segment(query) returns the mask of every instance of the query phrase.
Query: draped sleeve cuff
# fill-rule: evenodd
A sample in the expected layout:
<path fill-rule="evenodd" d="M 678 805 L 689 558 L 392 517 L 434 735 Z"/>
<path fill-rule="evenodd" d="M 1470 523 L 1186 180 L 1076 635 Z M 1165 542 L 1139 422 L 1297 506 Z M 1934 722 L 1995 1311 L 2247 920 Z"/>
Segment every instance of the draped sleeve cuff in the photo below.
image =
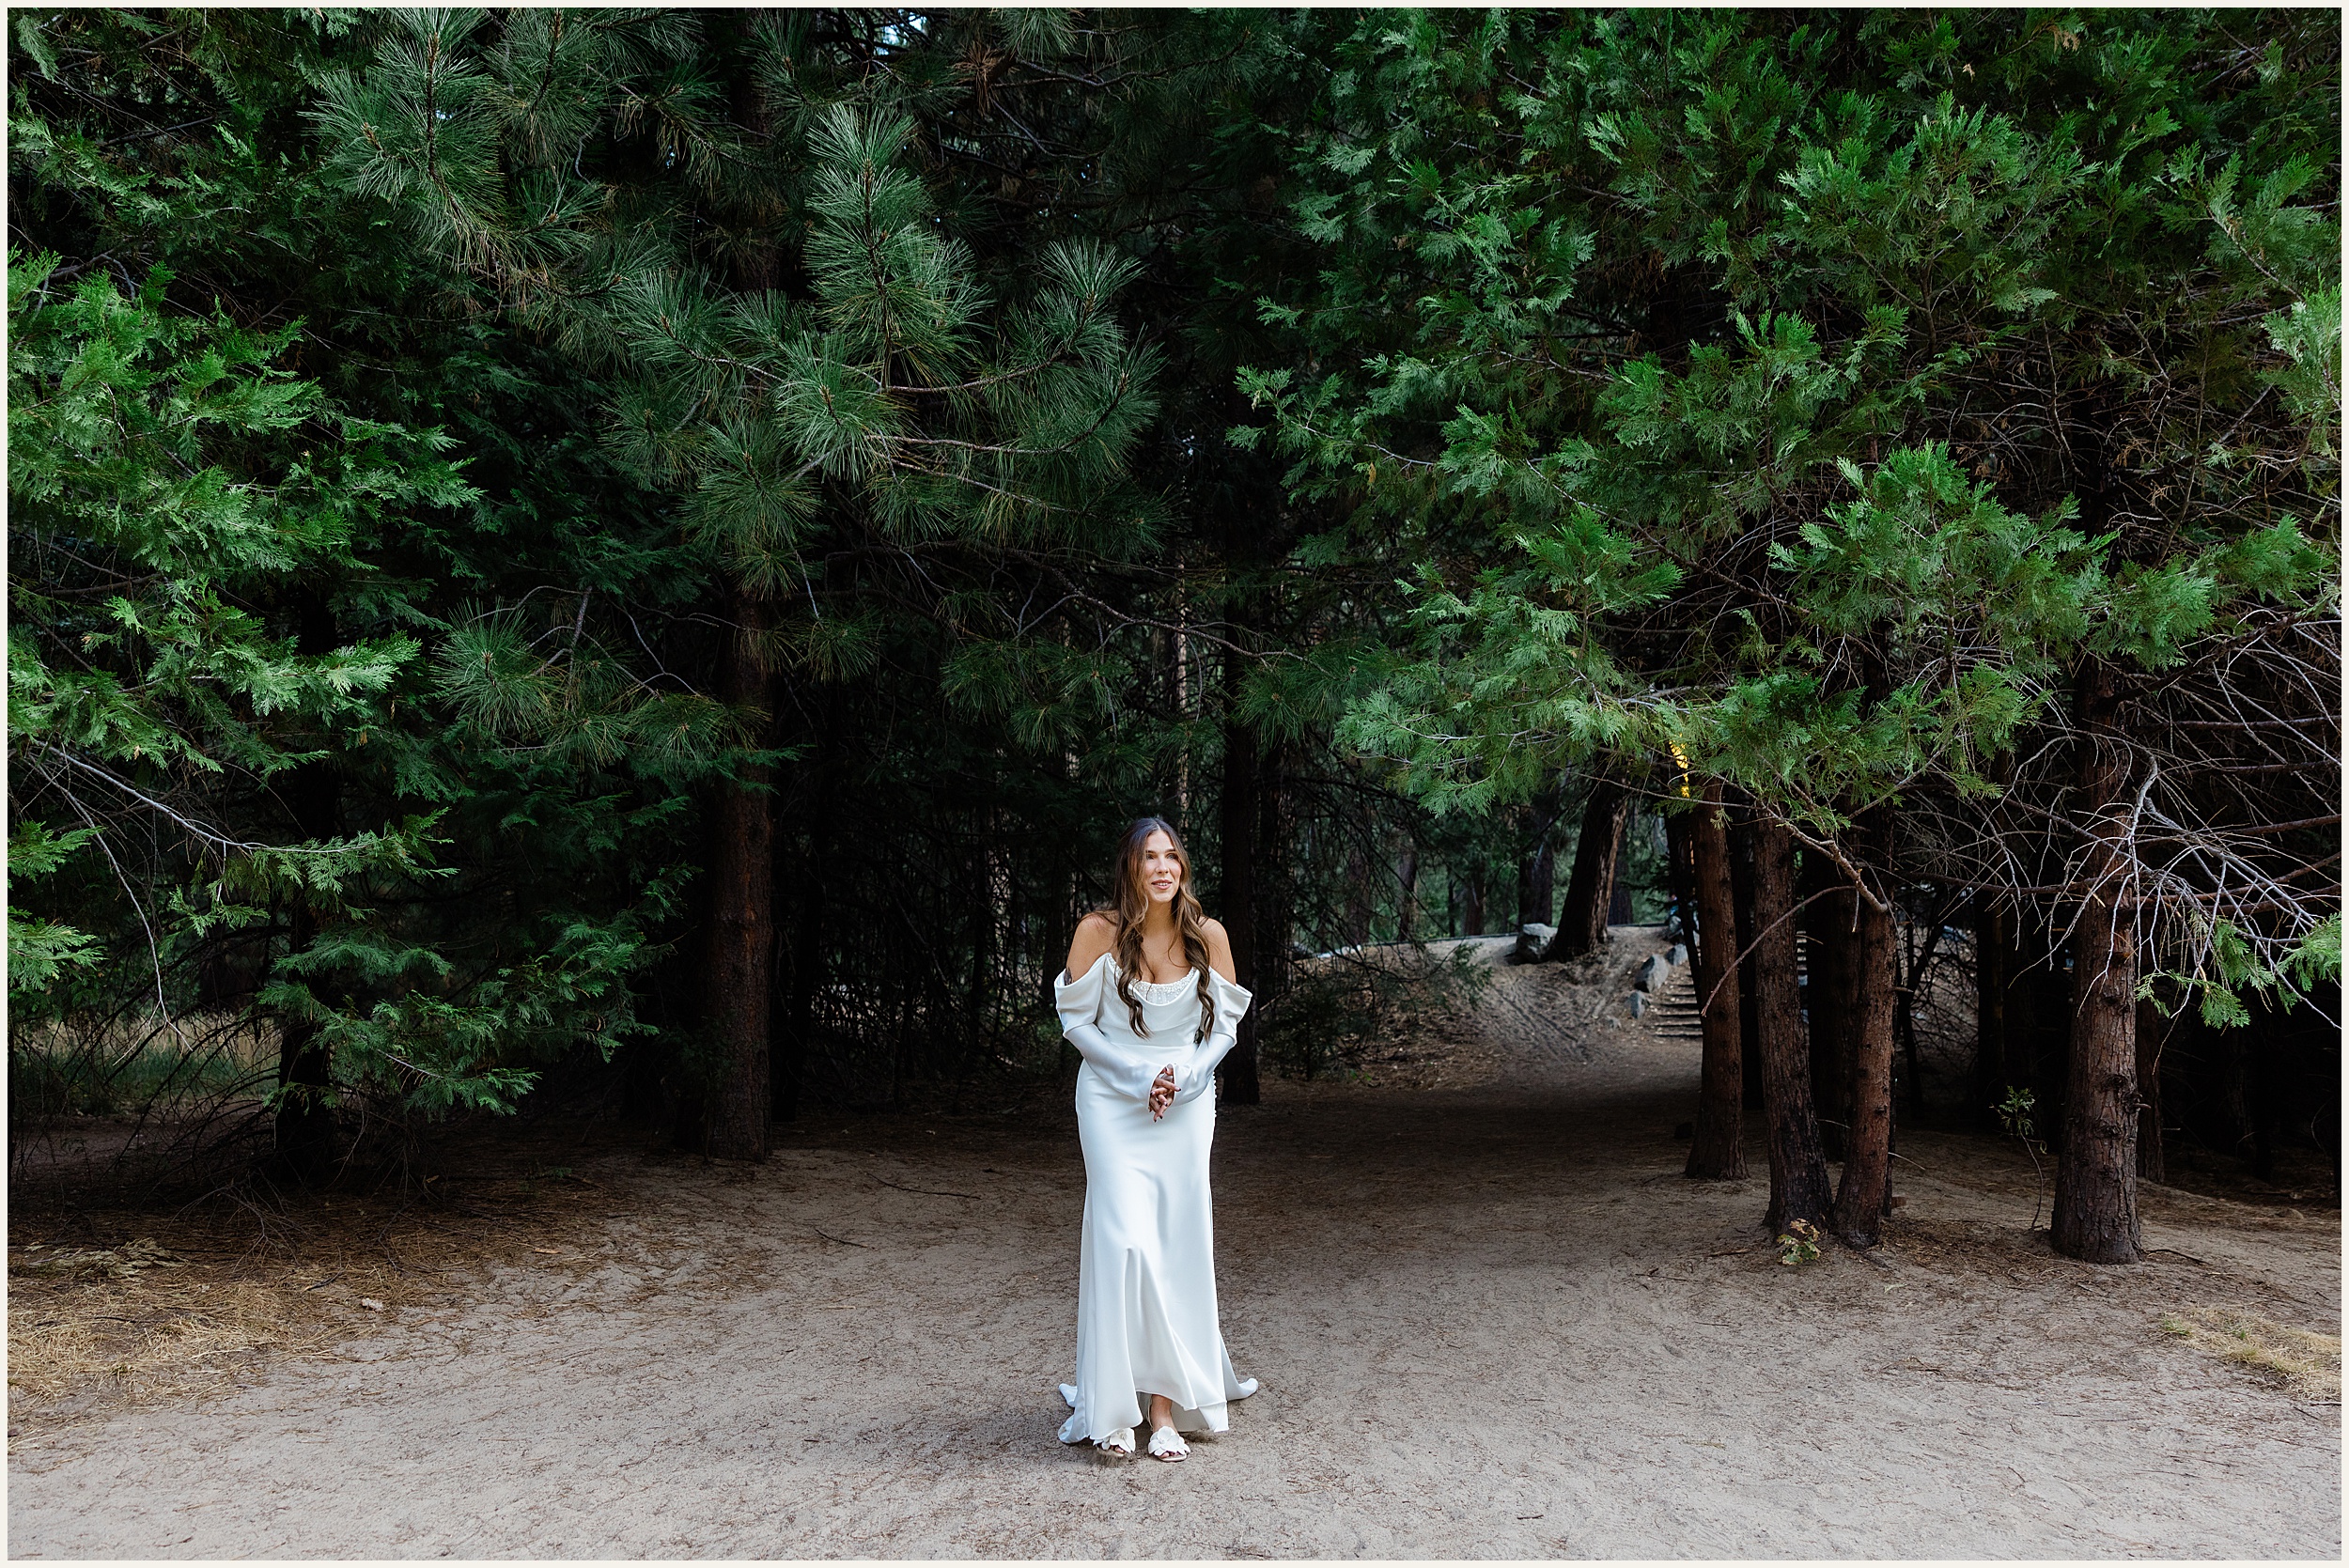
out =
<path fill-rule="evenodd" d="M 1215 1016 L 1208 1037 L 1197 1046 L 1189 1063 L 1177 1076 L 1176 1103 L 1184 1103 L 1202 1095 L 1212 1086 L 1214 1071 L 1237 1043 L 1239 1024 L 1252 1001 L 1252 992 L 1209 969 L 1210 993 L 1215 1002 Z"/>
<path fill-rule="evenodd" d="M 1066 1036 L 1108 1087 L 1125 1098 L 1146 1103 L 1155 1071 L 1123 1055 L 1098 1026 L 1104 997 L 1110 990 L 1111 956 L 1105 953 L 1084 974 L 1069 981 L 1057 972 L 1053 979 L 1055 1006 Z"/>

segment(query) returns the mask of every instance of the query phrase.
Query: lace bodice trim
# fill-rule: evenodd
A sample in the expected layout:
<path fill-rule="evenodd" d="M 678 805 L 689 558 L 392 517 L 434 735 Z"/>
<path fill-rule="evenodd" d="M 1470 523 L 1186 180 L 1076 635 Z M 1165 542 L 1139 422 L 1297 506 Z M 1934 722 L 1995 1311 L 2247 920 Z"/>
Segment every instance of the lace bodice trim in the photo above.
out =
<path fill-rule="evenodd" d="M 1163 1005 L 1178 1002 L 1196 993 L 1198 971 L 1194 969 L 1176 981 L 1165 983 L 1153 983 L 1137 978 L 1129 979 L 1129 988 L 1137 999 L 1147 1004 Z"/>

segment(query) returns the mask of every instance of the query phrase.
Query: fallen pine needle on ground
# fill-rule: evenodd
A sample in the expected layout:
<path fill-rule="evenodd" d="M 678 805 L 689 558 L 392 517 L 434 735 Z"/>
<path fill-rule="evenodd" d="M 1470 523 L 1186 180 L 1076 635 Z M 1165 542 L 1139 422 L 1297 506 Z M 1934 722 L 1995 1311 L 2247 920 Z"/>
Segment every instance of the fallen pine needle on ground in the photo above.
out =
<path fill-rule="evenodd" d="M 2212 1307 L 2196 1307 L 2165 1316 L 2162 1327 L 2170 1333 L 2225 1359 L 2258 1371 L 2296 1398 L 2313 1403 L 2340 1403 L 2341 1392 L 2341 1337 L 2281 1325 L 2259 1314 Z"/>

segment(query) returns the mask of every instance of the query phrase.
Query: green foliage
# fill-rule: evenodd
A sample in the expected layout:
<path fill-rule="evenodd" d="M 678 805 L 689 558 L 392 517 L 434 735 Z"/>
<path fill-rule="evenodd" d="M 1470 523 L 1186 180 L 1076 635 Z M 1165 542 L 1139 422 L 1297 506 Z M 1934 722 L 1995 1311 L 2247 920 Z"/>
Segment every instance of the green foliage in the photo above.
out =
<path fill-rule="evenodd" d="M 304 574 L 364 572 L 353 544 L 394 508 L 460 504 L 470 496 L 434 435 L 341 416 L 276 367 L 291 331 L 261 337 L 167 315 L 160 275 L 134 300 L 100 276 L 61 299 L 47 285 L 56 261 L 48 256 L 11 268 L 10 396 L 12 586 L 9 728 L 13 765 L 85 824 L 62 834 L 38 818 L 19 818 L 11 873 L 48 877 L 106 855 L 98 815 L 127 806 L 162 815 L 224 885 L 234 881 L 261 895 L 336 887 L 372 866 L 415 864 L 423 855 L 421 826 L 293 849 L 255 840 L 198 805 L 173 806 L 230 777 L 261 784 L 383 724 L 397 682 L 419 651 L 414 638 L 394 634 L 307 655 L 270 628 L 256 603 L 289 592 Z M 273 462 L 269 448 L 291 436 L 310 444 Z"/>
<path fill-rule="evenodd" d="M 1797 1266 L 1817 1261 L 1821 1251 L 1819 1244 L 1822 1234 L 1817 1228 L 1807 1220 L 1798 1218 L 1790 1221 L 1788 1229 L 1776 1238 L 1780 1265 L 1789 1266 Z"/>
<path fill-rule="evenodd" d="M 352 194 L 391 203 L 433 255 L 488 277 L 532 321 L 548 321 L 589 363 L 619 369 L 612 445 L 641 480 L 678 489 L 685 527 L 748 592 L 820 619 L 804 556 L 838 536 L 844 501 L 881 536 L 909 544 L 948 539 L 1042 542 L 1065 536 L 1089 515 L 1136 517 L 1143 504 L 1118 488 L 1126 451 L 1154 415 L 1155 356 L 1130 341 L 1111 311 L 1134 267 L 1095 242 L 1040 244 L 1017 299 L 1003 300 L 978 280 L 972 252 L 942 225 L 929 189 L 906 164 L 918 124 L 881 90 L 801 100 L 788 126 L 754 153 L 746 128 L 728 122 L 686 18 L 634 29 L 588 14 L 394 13 L 368 70 L 329 76 L 315 120 L 330 150 L 326 173 Z M 803 269 L 803 292 L 743 285 L 692 256 L 685 223 L 697 205 L 723 222 L 756 210 L 762 237 L 739 239 L 733 272 Z M 659 163 L 652 176 L 606 181 L 640 207 L 625 229 L 580 162 L 584 145 L 622 146 L 651 129 Z M 788 31 L 758 27 L 742 39 L 754 73 L 810 86 Z M 839 651 L 812 626 L 786 626 L 767 644 L 772 655 L 837 660 Z"/>
<path fill-rule="evenodd" d="M 1116 822 L 1147 808 L 1181 816 L 1211 886 L 1253 854 L 1267 1050 L 1316 1072 L 1402 1016 L 1388 990 L 1283 993 L 1289 944 L 1344 949 L 1447 903 L 1492 905 L 1597 768 L 1643 787 L 1670 764 L 1742 787 L 1815 838 L 1896 818 L 1881 877 L 2007 891 L 2042 924 L 2069 919 L 2077 831 L 2125 808 L 2150 961 L 2218 1020 L 2337 977 L 2339 434 L 2338 23 L 2263 12 L 2251 54 L 2203 13 L 1725 13 L 669 11 L 23 12 L 10 29 L 10 1019 L 172 1019 L 231 1007 L 330 1061 L 331 1098 L 418 1114 L 510 1108 L 550 1060 L 630 1048 L 677 1109 L 709 1079 L 695 957 L 710 800 L 773 792 L 780 1047 L 847 1098 L 1034 1062 L 1041 987 Z M 2123 800 L 2082 800 L 2083 756 L 2125 749 Z M 115 1105 L 79 1067 L 54 1106 Z"/>
<path fill-rule="evenodd" d="M 2047 1147 L 2038 1129 L 2036 1094 L 2031 1090 L 2008 1085 L 2003 1098 L 1993 1110 L 2002 1131 L 2019 1141 L 2032 1161 L 2035 1178 L 2034 1211 L 2030 1229 L 2035 1232 L 2046 1195 L 2046 1173 L 2044 1157 Z"/>
<path fill-rule="evenodd" d="M 297 899 L 330 921 L 317 939 L 280 957 L 257 1001 L 290 1022 L 321 1025 L 347 1083 L 395 1082 L 415 1108 L 506 1107 L 528 1075 L 501 1063 L 548 1054 L 577 1036 L 583 1011 L 615 1014 L 614 991 L 644 957 L 632 925 L 568 927 L 548 956 L 474 979 L 461 1001 L 419 991 L 457 971 L 436 941 L 372 922 L 376 898 L 459 874 L 435 865 L 443 812 L 414 813 L 361 831 L 286 838 L 253 809 L 280 780 L 396 734 L 398 698 L 420 698 L 420 640 L 400 632 L 307 653 L 271 627 L 270 607 L 324 576 L 349 593 L 381 569 L 367 557 L 402 513 L 478 501 L 445 457 L 445 436 L 348 414 L 279 366 L 294 329 L 260 336 L 170 313 L 160 274 L 133 300 L 101 275 L 61 297 L 48 286 L 55 259 L 42 256 L 12 272 L 10 392 L 14 619 L 10 641 L 12 770 L 40 785 L 34 809 L 83 818 L 70 831 L 21 815 L 11 845 L 12 904 L 104 863 L 143 927 L 145 952 L 51 919 L 11 917 L 12 987 L 36 1007 L 67 968 L 148 967 L 161 987 L 164 957 L 207 932 L 260 924 L 266 907 Z M 113 843 L 157 820 L 181 841 L 179 850 L 135 886 Z M 161 899 L 184 924 L 161 924 Z"/>
<path fill-rule="evenodd" d="M 2203 967 L 2193 972 L 2169 972 L 2151 969 L 2139 982 L 2138 999 L 2150 1000 L 2165 1017 L 2174 1011 L 2158 987 L 2163 981 L 2177 986 L 2183 995 L 2199 995 L 2201 1020 L 2215 1029 L 2248 1025 L 2252 1015 L 2242 998 L 2247 991 L 2273 1002 L 2286 1012 L 2319 985 L 2339 983 L 2341 968 L 2341 918 L 2337 912 L 2319 922 L 2279 957 L 2269 957 L 2232 923 L 2217 922 L 2204 950 Z"/>
<path fill-rule="evenodd" d="M 20 218 L 53 249 L 12 258 L 10 298 L 11 1019 L 146 1017 L 166 1054 L 191 1008 L 253 1007 L 275 1034 L 327 1043 L 334 1097 L 393 1115 L 508 1106 L 544 1059 L 643 1033 L 630 986 L 659 955 L 683 872 L 664 862 L 684 816 L 677 792 L 723 752 L 728 718 L 715 703 L 629 675 L 585 613 L 598 589 L 661 583 L 677 548 L 630 534 L 641 513 L 600 493 L 593 441 L 565 440 L 565 391 L 536 375 L 530 350 L 446 315 L 447 286 L 389 240 L 381 212 L 338 197 L 289 125 L 351 32 L 336 18 L 79 13 L 32 27 L 59 68 L 13 78 Z M 484 666 L 474 656 L 550 578 L 576 585 L 556 648 Z M 124 139 L 101 123 L 123 106 L 169 101 L 184 126 Z M 78 1090 L 50 1109 L 91 1109 Z"/>
<path fill-rule="evenodd" d="M 2025 1140 L 2037 1138 L 2035 1120 L 2035 1095 L 2032 1091 L 2009 1085 L 2004 1099 L 1994 1109 L 2001 1128 L 2007 1135 Z"/>
<path fill-rule="evenodd" d="M 1259 303 L 1297 363 L 1246 369 L 1237 383 L 1269 420 L 1241 439 L 1286 454 L 1291 495 L 1348 509 L 1347 549 L 1394 562 L 1413 595 L 1409 654 L 1350 701 L 1340 736 L 1386 766 L 1391 784 L 1438 810 L 1485 811 L 1527 797 L 1566 768 L 1656 772 L 1675 753 L 1817 835 L 1897 810 L 1905 864 L 1873 872 L 1997 888 L 2043 857 L 2037 824 L 2092 808 L 2069 798 L 2083 695 L 2110 677 L 2146 708 L 2129 767 L 2168 828 L 2136 864 L 2163 947 L 2212 964 L 2225 924 L 2262 955 L 2241 975 L 2269 974 L 2333 908 L 2332 889 L 2274 893 L 2291 860 L 2243 824 L 2228 776 L 2250 733 L 2201 740 L 2211 713 L 2248 711 L 2251 690 L 2323 690 L 2337 672 L 2338 397 L 2336 140 L 2334 34 L 2289 29 L 2272 75 L 2213 74 L 2234 45 L 2186 16 L 2100 17 L 2066 51 L 2027 47 L 2020 18 L 1880 12 L 1824 18 L 1645 12 L 1558 19 L 1375 12 L 1330 28 L 1330 75 L 1291 141 L 1297 223 L 1328 248 L 1318 274 Z M 2285 623 L 2325 627 L 2315 647 L 2284 647 Z M 2316 730 L 2310 779 L 2339 773 Z"/>

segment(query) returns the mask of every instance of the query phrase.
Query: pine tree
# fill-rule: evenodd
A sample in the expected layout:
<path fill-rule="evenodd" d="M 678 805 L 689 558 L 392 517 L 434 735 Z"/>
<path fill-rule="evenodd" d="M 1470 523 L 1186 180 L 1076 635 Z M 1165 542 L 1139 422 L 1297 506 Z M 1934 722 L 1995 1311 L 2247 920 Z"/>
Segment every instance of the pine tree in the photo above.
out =
<path fill-rule="evenodd" d="M 992 298 L 905 159 L 916 123 L 893 103 L 894 78 L 871 90 L 816 79 L 789 24 L 752 28 L 718 75 L 705 74 L 692 22 L 519 12 L 499 22 L 417 12 L 395 18 L 369 70 L 330 81 L 319 120 L 349 188 L 395 199 L 428 244 L 495 283 L 525 321 L 545 321 L 584 356 L 616 365 L 625 383 L 613 413 L 613 439 L 642 480 L 671 491 L 680 522 L 723 573 L 718 693 L 756 727 L 711 798 L 704 1029 L 713 1057 L 702 1123 L 710 1154 L 760 1158 L 770 1104 L 775 674 L 787 667 L 821 674 L 855 667 L 877 633 L 869 613 L 824 614 L 814 556 L 846 548 L 901 558 L 917 597 L 952 620 L 973 612 L 967 589 L 941 587 L 926 558 L 1107 544 L 1110 531 L 1148 527 L 1147 508 L 1121 482 L 1126 451 L 1153 413 L 1154 356 L 1130 342 L 1110 309 L 1132 267 L 1099 246 L 1071 241 L 1043 249 L 1019 298 Z M 703 213 L 722 226 L 713 256 L 689 227 Z M 566 149 L 598 146 L 596 176 Z"/>
<path fill-rule="evenodd" d="M 2202 70 L 2224 40 L 2175 19 L 2122 20 L 2019 43 L 2007 18 L 1685 19 L 1654 14 L 1540 28 L 1510 17 L 1368 19 L 1344 41 L 1298 211 L 1338 257 L 1313 301 L 1277 308 L 1329 366 L 1309 383 L 1282 369 L 1250 378 L 1304 489 L 1346 493 L 1364 532 L 1407 528 L 1423 559 L 1420 656 L 1353 709 L 1347 730 L 1433 802 L 1471 810 L 1523 795 L 1547 770 L 1610 755 L 1652 770 L 1670 753 L 1750 794 L 1855 888 L 1854 1134 L 1838 1222 L 1865 1243 L 1882 1212 L 1890 1115 L 1891 910 L 1913 880 L 1991 889 L 2062 924 L 2129 904 L 2087 962 L 2110 1021 L 2073 1053 L 2092 1110 L 2083 1151 L 2124 1135 L 2126 925 L 2147 919 L 2206 983 L 2236 951 L 2261 985 L 2333 960 L 2332 886 L 2293 893 L 2265 826 L 2208 792 L 2232 763 L 2173 753 L 2156 768 L 2048 770 L 2120 737 L 2090 694 L 2108 670 L 2164 702 L 2242 703 L 2255 688 L 2313 689 L 2337 663 L 2331 411 L 2324 402 L 2333 295 L 2288 258 L 2338 256 L 2337 229 L 2298 194 L 2338 180 L 2324 132 L 2279 85 L 2330 79 L 2326 28 L 2295 33 L 2258 80 Z M 2052 814 L 2110 842 L 2127 783 L 2149 789 L 2169 834 L 2083 877 L 2044 827 Z M 2186 450 L 2188 407 L 2242 442 L 2219 468 Z M 2063 1180 L 2108 1231 L 2114 1203 L 2078 1168 Z M 1979 809 L 2002 790 L 2034 815 L 2018 833 Z M 2114 375 L 2168 390 L 2153 407 L 2107 394 Z M 1992 781 L 2028 738 L 2037 770 Z"/>
<path fill-rule="evenodd" d="M 321 179 L 298 118 L 315 73 L 350 41 L 340 19 L 284 13 L 77 13 L 20 19 L 11 185 L 19 230 L 51 248 L 12 272 L 12 802 L 22 915 L 10 1015 L 97 1032 L 107 1016 L 182 1043 L 224 1026 L 278 1032 L 278 1166 L 298 1176 L 341 1168 L 353 1125 L 397 1130 L 415 1115 L 511 1108 L 548 1059 L 605 1052 L 640 1032 L 633 993 L 675 903 L 676 782 L 708 764 L 724 717 L 702 698 L 649 687 L 613 654 L 589 609 L 632 591 L 647 609 L 662 567 L 632 514 L 529 350 L 443 308 L 431 272 L 385 241 L 380 211 L 342 201 Z M 600 489 L 603 530 L 591 539 L 563 526 Z M 128 298 L 110 279 L 144 275 Z"/>

